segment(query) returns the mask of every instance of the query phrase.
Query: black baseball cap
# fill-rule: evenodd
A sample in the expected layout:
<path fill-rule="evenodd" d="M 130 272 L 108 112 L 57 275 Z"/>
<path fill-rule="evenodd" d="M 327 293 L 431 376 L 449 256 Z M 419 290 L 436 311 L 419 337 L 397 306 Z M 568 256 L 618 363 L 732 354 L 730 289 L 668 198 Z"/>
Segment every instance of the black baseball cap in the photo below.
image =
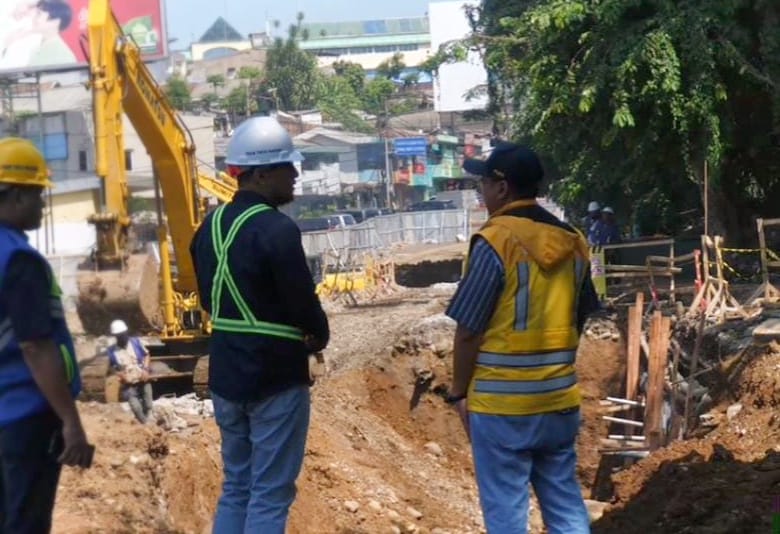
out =
<path fill-rule="evenodd" d="M 530 185 L 540 182 L 544 176 L 544 172 L 538 157 L 534 151 L 528 147 L 510 142 L 503 141 L 496 144 L 488 158 L 484 160 L 476 159 L 468 159 L 464 161 L 463 168 L 471 174 L 501 180 L 505 180 L 519 187 Z"/>

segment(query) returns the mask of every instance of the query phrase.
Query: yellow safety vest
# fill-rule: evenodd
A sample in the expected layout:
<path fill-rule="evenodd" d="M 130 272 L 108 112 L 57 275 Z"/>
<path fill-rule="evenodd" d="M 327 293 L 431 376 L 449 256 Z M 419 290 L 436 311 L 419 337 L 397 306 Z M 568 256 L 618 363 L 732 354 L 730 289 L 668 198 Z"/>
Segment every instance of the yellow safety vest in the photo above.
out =
<path fill-rule="evenodd" d="M 510 204 L 492 216 L 477 234 L 491 245 L 502 261 L 505 274 L 504 287 L 483 338 L 468 396 L 468 410 L 479 413 L 505 415 L 529 415 L 558 411 L 579 406 L 581 398 L 577 384 L 574 364 L 579 338 L 577 327 L 578 298 L 587 272 L 588 252 L 587 243 L 581 233 L 510 214 L 512 210 L 535 204 L 535 201 L 519 201 Z"/>

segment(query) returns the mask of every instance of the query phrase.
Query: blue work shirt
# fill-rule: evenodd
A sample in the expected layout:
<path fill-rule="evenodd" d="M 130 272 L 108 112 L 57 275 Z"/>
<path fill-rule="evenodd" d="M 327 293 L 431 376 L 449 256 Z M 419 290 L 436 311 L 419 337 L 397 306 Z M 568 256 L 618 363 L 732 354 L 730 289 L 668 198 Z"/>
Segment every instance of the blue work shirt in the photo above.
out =
<path fill-rule="evenodd" d="M 324 343 L 330 338 L 328 322 L 315 291 L 315 286 L 303 250 L 300 231 L 292 219 L 274 208 L 252 216 L 241 228 L 228 252 L 228 266 L 239 292 L 256 318 L 261 321 L 294 326 Z M 309 351 L 303 342 L 267 335 L 214 331 L 210 343 L 209 388 L 223 399 L 235 402 L 259 401 L 273 394 L 310 381 L 308 355 Z M 195 267 L 202 306 L 211 314 L 212 284 L 217 265 L 211 233 L 212 212 L 195 233 L 190 249 Z M 222 230 L 224 236 L 235 219 L 245 211 L 261 203 L 274 207 L 257 193 L 240 190 L 225 207 L 222 217 Z M 237 309 L 228 299 L 222 298 L 220 314 L 238 315 Z"/>

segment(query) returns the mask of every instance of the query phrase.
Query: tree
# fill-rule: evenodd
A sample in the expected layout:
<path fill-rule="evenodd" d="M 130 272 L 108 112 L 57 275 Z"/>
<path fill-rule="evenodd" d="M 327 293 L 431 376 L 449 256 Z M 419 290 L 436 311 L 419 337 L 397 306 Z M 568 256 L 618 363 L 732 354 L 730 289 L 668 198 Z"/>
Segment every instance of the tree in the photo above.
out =
<path fill-rule="evenodd" d="M 340 61 L 334 62 L 332 66 L 336 75 L 343 77 L 346 79 L 353 90 L 357 95 L 361 94 L 364 88 L 366 76 L 363 67 L 359 64 L 341 60 Z"/>
<path fill-rule="evenodd" d="M 257 104 L 255 100 L 250 98 L 248 86 L 244 85 L 240 85 L 232 90 L 225 99 L 225 106 L 228 112 L 229 112 L 233 115 L 234 119 L 241 116 L 248 116 L 257 111 Z M 233 122 L 239 122 L 237 119 Z"/>
<path fill-rule="evenodd" d="M 306 30 L 302 28 L 303 14 L 299 12 L 296 24 L 290 26 L 287 39 L 277 38 L 267 53 L 266 66 L 266 81 L 268 86 L 275 89 L 280 107 L 285 110 L 297 110 L 309 108 L 315 104 L 318 88 L 318 74 L 316 58 L 309 52 L 301 49 L 298 44 L 299 39 L 306 40 L 308 36 Z"/>
<path fill-rule="evenodd" d="M 355 112 L 361 109 L 363 104 L 353 89 L 347 77 L 335 75 L 323 77 L 320 84 L 320 90 L 317 100 L 317 106 L 326 120 L 341 123 L 347 130 L 367 132 L 372 130 L 371 126 Z"/>
<path fill-rule="evenodd" d="M 206 80 L 212 87 L 214 93 L 217 93 L 217 89 L 220 87 L 224 87 L 226 81 L 224 76 L 221 74 L 214 74 L 208 76 Z"/>
<path fill-rule="evenodd" d="M 380 114 L 385 112 L 386 104 L 388 100 L 395 92 L 395 86 L 393 82 L 386 78 L 377 77 L 366 84 L 363 99 L 364 109 L 368 112 L 374 114 Z"/>
<path fill-rule="evenodd" d="M 180 111 L 185 111 L 190 109 L 191 101 L 191 90 L 186 80 L 178 76 L 171 76 L 165 85 L 164 90 L 167 96 L 174 108 Z"/>
<path fill-rule="evenodd" d="M 206 111 L 211 110 L 213 106 L 214 106 L 218 103 L 220 99 L 216 93 L 206 93 L 201 97 L 201 101 L 203 106 Z"/>
<path fill-rule="evenodd" d="M 262 77 L 262 72 L 260 68 L 247 66 L 241 66 L 238 73 L 238 78 L 253 81 L 257 80 Z"/>
<path fill-rule="evenodd" d="M 399 79 L 406 66 L 403 60 L 403 56 L 400 52 L 396 52 L 392 57 L 384 61 L 377 66 L 377 75 L 389 79 Z"/>
<path fill-rule="evenodd" d="M 501 131 L 532 144 L 549 159 L 555 197 L 570 209 L 581 209 L 588 200 L 596 199 L 615 204 L 623 217 L 635 219 L 644 232 L 674 232 L 693 222 L 680 215 L 692 210 L 701 217 L 704 188 L 703 169 L 706 161 L 710 170 L 711 228 L 737 243 L 756 235 L 751 216 L 780 217 L 780 105 L 780 3 L 767 0 L 692 0 L 684 3 L 661 0 L 603 1 L 567 0 L 485 0 L 474 16 L 475 36 L 464 44 L 482 51 L 490 75 L 491 110 Z"/>

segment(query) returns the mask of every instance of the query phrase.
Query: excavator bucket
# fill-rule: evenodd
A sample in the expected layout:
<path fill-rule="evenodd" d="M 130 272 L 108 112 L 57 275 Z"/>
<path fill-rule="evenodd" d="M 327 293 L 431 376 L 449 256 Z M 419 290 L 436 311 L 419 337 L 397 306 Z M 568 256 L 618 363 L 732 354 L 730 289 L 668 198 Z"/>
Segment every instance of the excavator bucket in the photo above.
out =
<path fill-rule="evenodd" d="M 77 311 L 86 334 L 98 336 L 108 335 L 111 321 L 118 318 L 124 320 L 132 332 L 145 335 L 154 333 L 160 326 L 158 265 L 153 256 L 145 254 L 134 254 L 129 257 L 125 268 L 112 270 L 94 271 L 87 270 L 79 272 Z"/>

